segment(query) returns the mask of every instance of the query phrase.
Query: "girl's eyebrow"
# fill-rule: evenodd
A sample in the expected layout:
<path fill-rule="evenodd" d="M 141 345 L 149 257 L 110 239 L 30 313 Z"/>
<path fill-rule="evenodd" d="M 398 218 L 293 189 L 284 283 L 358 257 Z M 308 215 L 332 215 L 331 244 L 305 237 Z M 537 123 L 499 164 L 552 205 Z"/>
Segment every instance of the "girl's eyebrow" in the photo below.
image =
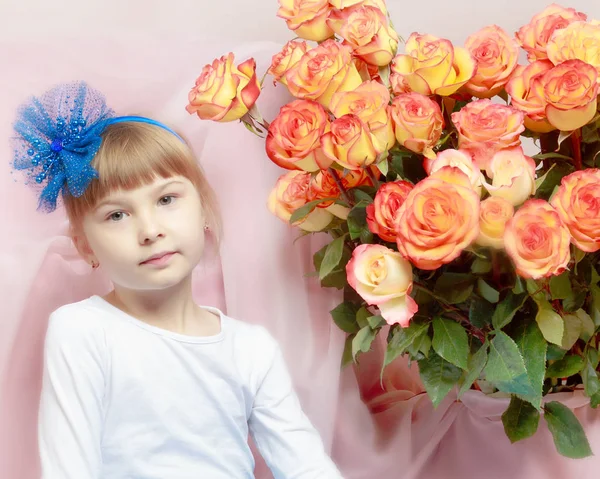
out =
<path fill-rule="evenodd" d="M 109 194 L 105 199 L 99 202 L 94 209 L 96 211 L 101 208 L 108 205 L 118 205 L 127 202 L 118 196 L 116 197 L 112 197 L 111 198 Z M 152 190 L 156 193 L 165 189 L 170 186 L 177 184 L 178 185 L 182 185 L 186 184 L 179 180 L 175 179 L 171 179 L 171 180 L 161 184 L 156 185 L 156 187 Z"/>

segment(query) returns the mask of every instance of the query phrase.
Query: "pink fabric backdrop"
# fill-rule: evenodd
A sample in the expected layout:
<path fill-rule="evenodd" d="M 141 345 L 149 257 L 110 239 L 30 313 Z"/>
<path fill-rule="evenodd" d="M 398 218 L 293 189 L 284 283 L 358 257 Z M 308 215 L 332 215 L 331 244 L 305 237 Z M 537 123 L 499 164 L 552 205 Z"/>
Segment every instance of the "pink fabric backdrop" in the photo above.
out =
<path fill-rule="evenodd" d="M 266 212 L 265 199 L 280 171 L 265 158 L 262 142 L 237 124 L 209 125 L 187 115 L 183 110 L 187 91 L 204 63 L 233 48 L 240 60 L 255 55 L 262 73 L 282 43 L 244 43 L 240 34 L 210 45 L 196 28 L 194 16 L 185 13 L 195 2 L 181 0 L 171 5 L 135 0 L 106 9 L 100 1 L 82 11 L 74 0 L 63 0 L 57 3 L 33 2 L 36 10 L 27 10 L 27 2 L 13 6 L 18 18 L 0 14 L 7 27 L 0 30 L 0 65 L 4 66 L 0 94 L 0 152 L 0 187 L 2 240 L 0 251 L 0 478 L 31 479 L 39 477 L 35 425 L 40 383 L 42 342 L 49 312 L 60 305 L 110 288 L 101 271 L 92 273 L 76 255 L 65 233 L 65 220 L 62 211 L 47 216 L 35 213 L 35 197 L 10 176 L 8 142 L 14 110 L 29 94 L 41 92 L 57 82 L 83 78 L 105 93 L 111 105 L 120 113 L 144 113 L 172 123 L 188 135 L 220 197 L 225 223 L 225 239 L 219 255 L 209 249 L 204 262 L 196 270 L 194 290 L 198 301 L 219 306 L 233 316 L 268 327 L 282 345 L 304 408 L 320 431 L 326 445 L 348 479 L 394 478 L 431 479 L 485 477 L 568 477 L 591 478 L 600 464 L 594 459 L 573 462 L 556 456 L 547 429 L 519 446 L 512 446 L 502 434 L 499 416 L 508 402 L 471 393 L 460 404 L 450 397 L 434 412 L 413 370 L 400 360 L 387 370 L 382 386 L 379 382 L 382 344 L 362 360 L 360 369 L 338 370 L 345 336 L 331 324 L 328 312 L 341 300 L 335 292 L 320 289 L 315 280 L 302 277 L 310 270 L 312 253 L 318 249 L 324 238 L 308 237 L 293 243 L 297 233 Z M 597 414 L 584 406 L 580 397 L 569 399 L 589 428 L 593 451 L 600 451 Z M 268 87 L 259 103 L 266 117 L 271 119 L 286 97 L 284 89 Z M 260 15 L 273 15 L 272 0 L 255 4 L 266 11 Z M 268 477 L 263 465 L 259 465 L 257 477 Z M 273 36 L 288 37 L 283 26 Z"/>

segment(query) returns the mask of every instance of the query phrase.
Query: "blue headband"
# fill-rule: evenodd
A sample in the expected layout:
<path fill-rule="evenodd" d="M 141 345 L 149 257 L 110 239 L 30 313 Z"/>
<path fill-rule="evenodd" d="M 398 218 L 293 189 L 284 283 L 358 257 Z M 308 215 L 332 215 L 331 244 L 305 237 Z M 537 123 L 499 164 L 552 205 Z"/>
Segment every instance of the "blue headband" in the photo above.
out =
<path fill-rule="evenodd" d="M 78 82 L 59 86 L 45 93 L 41 96 L 32 98 L 18 109 L 16 121 L 13 126 L 17 136 L 13 138 L 14 151 L 13 168 L 25 173 L 27 177 L 26 183 L 39 191 L 39 202 L 38 209 L 48 212 L 55 210 L 59 193 L 80 197 L 94 178 L 98 178 L 98 172 L 90 165 L 100 147 L 102 140 L 101 134 L 108 125 L 124 122 L 140 122 L 160 127 L 174 135 L 182 141 L 181 137 L 169 127 L 155 120 L 139 116 L 127 116 L 115 117 L 113 111 L 107 107 L 104 96 L 99 92 L 90 88 L 83 82 Z"/>

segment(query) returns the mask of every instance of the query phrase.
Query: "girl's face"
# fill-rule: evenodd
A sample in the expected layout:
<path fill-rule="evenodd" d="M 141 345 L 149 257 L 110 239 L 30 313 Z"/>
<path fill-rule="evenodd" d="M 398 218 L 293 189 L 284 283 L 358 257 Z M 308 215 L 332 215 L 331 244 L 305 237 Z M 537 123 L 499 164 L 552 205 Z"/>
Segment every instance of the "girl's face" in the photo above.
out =
<path fill-rule="evenodd" d="M 162 290 L 176 285 L 190 276 L 193 269 L 201 259 L 204 247 L 204 213 L 197 190 L 189 180 L 179 175 L 167 179 L 158 178 L 152 183 L 133 190 L 117 190 L 106 196 L 83 220 L 83 249 L 89 257 L 94 257 L 116 286 L 138 291 Z"/>

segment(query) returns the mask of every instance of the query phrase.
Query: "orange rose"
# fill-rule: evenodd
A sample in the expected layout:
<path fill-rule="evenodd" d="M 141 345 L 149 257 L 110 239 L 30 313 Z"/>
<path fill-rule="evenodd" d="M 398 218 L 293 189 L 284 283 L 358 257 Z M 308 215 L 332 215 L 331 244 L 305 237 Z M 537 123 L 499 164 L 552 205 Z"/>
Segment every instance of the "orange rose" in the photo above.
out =
<path fill-rule="evenodd" d="M 376 143 L 373 136 L 366 125 L 356 115 L 348 114 L 334 120 L 331 124 L 331 130 L 320 138 L 323 151 L 329 159 L 350 170 L 357 170 L 368 166 L 374 163 L 378 155 L 383 151 L 378 151 L 375 146 Z"/>
<path fill-rule="evenodd" d="M 597 70 L 592 66 L 580 60 L 568 60 L 547 71 L 540 81 L 544 90 L 546 105 L 545 111 L 549 123 L 558 129 L 564 131 L 570 131 L 575 130 L 585 125 L 593 119 L 597 110 L 597 99 L 599 87 Z"/>
<path fill-rule="evenodd" d="M 547 48 L 548 58 L 555 66 L 565 61 L 578 59 L 593 66 L 597 71 L 599 78 L 600 76 L 600 22 L 596 22 L 586 23 L 582 21 L 578 21 L 570 24 L 563 29 L 554 32 L 548 43 Z"/>
<path fill-rule="evenodd" d="M 354 89 L 362 83 L 361 77 L 352 61 L 351 47 L 339 43 L 334 40 L 326 40 L 317 47 L 308 51 L 285 75 L 287 86 L 291 94 L 299 98 L 316 100 L 327 108 L 333 94 L 339 91 L 349 91 Z"/>
<path fill-rule="evenodd" d="M 524 113 L 509 106 L 494 103 L 488 99 L 482 99 L 467 104 L 459 111 L 452 113 L 451 117 L 458 131 L 460 148 L 469 151 L 480 169 L 487 169 L 490 160 L 494 153 L 502 149 L 521 145 L 520 135 L 524 130 Z"/>
<path fill-rule="evenodd" d="M 395 140 L 392 121 L 388 110 L 388 106 L 390 99 L 390 94 L 387 88 L 383 85 L 375 81 L 367 81 L 354 90 L 349 92 L 339 92 L 333 95 L 330 105 L 330 110 L 337 119 L 347 114 L 353 114 L 359 117 L 369 128 L 377 144 L 375 148 L 379 151 L 387 151 L 393 146 Z"/>
<path fill-rule="evenodd" d="M 310 201 L 310 187 L 311 175 L 305 172 L 294 170 L 286 173 L 279 178 L 268 199 L 268 205 L 269 211 L 285 222 L 289 222 L 293 212 Z M 316 208 L 303 219 L 293 224 L 306 231 L 319 231 L 326 227 L 331 221 L 333 216 L 329 211 L 320 208 Z"/>
<path fill-rule="evenodd" d="M 282 51 L 273 56 L 270 68 L 267 73 L 271 74 L 274 78 L 275 81 L 279 81 L 284 84 L 286 84 L 285 73 L 295 65 L 300 59 L 310 48 L 305 41 L 290 41 L 283 47 Z"/>
<path fill-rule="evenodd" d="M 481 202 L 479 225 L 480 229 L 479 235 L 475 241 L 479 246 L 490 247 L 496 249 L 502 249 L 504 246 L 504 235 L 506 224 L 514 215 L 514 208 L 512 204 L 500 197 L 490 197 Z"/>
<path fill-rule="evenodd" d="M 283 168 L 290 169 L 301 169 L 307 171 L 316 171 L 321 167 L 327 168 L 331 163 L 324 154 L 321 148 L 321 138 L 329 129 L 329 119 L 327 114 L 320 104 L 309 100 L 296 100 L 282 107 L 278 116 L 270 123 L 265 146 L 267 154 L 274 163 Z"/>
<path fill-rule="evenodd" d="M 205 66 L 188 96 L 189 104 L 185 107 L 189 114 L 196 113 L 200 119 L 224 122 L 237 120 L 244 116 L 255 103 L 261 91 L 260 85 L 256 75 L 256 65 L 254 59 L 248 59 L 236 68 L 234 64 L 234 53 L 229 54 L 213 61 L 213 63 Z"/>
<path fill-rule="evenodd" d="M 570 236 L 569 231 L 560 218 L 558 214 L 546 201 L 538 199 L 531 199 L 524 204 L 507 223 L 504 237 L 505 249 L 515 264 L 517 273 L 522 277 L 536 279 L 560 274 L 565 270 L 570 259 Z"/>
<path fill-rule="evenodd" d="M 328 24 L 334 32 L 346 41 L 353 49 L 354 54 L 368 63 L 379 66 L 387 66 L 392 60 L 396 53 L 399 39 L 397 34 L 390 25 L 384 13 L 376 7 L 359 5 L 341 10 L 333 10 L 329 16 Z"/>
<path fill-rule="evenodd" d="M 494 24 L 480 30 L 467 38 L 465 46 L 471 55 L 475 58 L 477 66 L 475 75 L 465 84 L 465 89 L 474 96 L 481 98 L 491 98 L 500 92 L 517 66 L 519 47 L 515 40 L 502 29 Z"/>
<path fill-rule="evenodd" d="M 506 86 L 506 91 L 511 97 L 511 105 L 527 114 L 524 118 L 524 126 L 530 130 L 535 132 L 546 133 L 556 128 L 546 120 L 546 103 L 542 80 L 544 74 L 554 66 L 549 60 L 542 60 L 533 62 L 525 67 L 518 66 Z"/>
<path fill-rule="evenodd" d="M 331 173 L 327 170 L 321 170 L 312 178 L 311 185 L 311 201 L 314 199 L 337 198 L 341 196 L 340 190 Z M 342 185 L 346 190 L 364 185 L 373 186 L 366 169 L 360 170 L 347 170 L 345 174 L 339 173 L 340 180 Z M 318 207 L 327 208 L 333 205 L 333 201 L 319 203 Z"/>
<path fill-rule="evenodd" d="M 412 33 L 405 45 L 406 54 L 397 55 L 392 63 L 390 80 L 395 93 L 399 94 L 408 91 L 413 91 L 426 95 L 437 94 L 443 96 L 448 96 L 454 93 L 474 76 L 476 65 L 475 60 L 466 49 L 459 47 L 454 47 L 450 41 L 432 36 Z"/>
<path fill-rule="evenodd" d="M 377 192 L 373 203 L 368 205 L 366 209 L 367 217 L 367 223 L 370 231 L 386 241 L 395 242 L 397 234 L 395 228 L 396 213 L 414 186 L 409 182 L 402 180 L 398 181 L 384 183 Z"/>
<path fill-rule="evenodd" d="M 444 125 L 442 113 L 438 104 L 431 99 L 418 93 L 406 93 L 398 95 L 394 98 L 390 107 L 390 111 L 396 137 L 399 143 L 406 148 L 432 159 L 435 155 L 432 149 L 440 139 Z"/>
<path fill-rule="evenodd" d="M 433 176 L 428 177 L 421 181 L 411 190 L 396 216 L 396 225 L 398 250 L 418 268 L 426 270 L 433 270 L 456 259 L 466 247 L 470 245 L 479 234 L 479 215 L 480 203 L 478 194 L 473 190 L 468 176 L 456 168 L 444 167 Z"/>
<path fill-rule="evenodd" d="M 516 39 L 527 53 L 529 61 L 542 60 L 548 58 L 546 49 L 549 40 L 555 31 L 566 27 L 571 23 L 577 21 L 584 21 L 588 18 L 585 14 L 578 12 L 572 8 L 565 8 L 556 4 L 552 4 L 531 19 L 530 23 L 520 28 L 516 35 Z"/>
<path fill-rule="evenodd" d="M 571 233 L 571 241 L 581 250 L 587 252 L 594 252 L 600 250 L 600 169 L 589 169 L 575 172 L 563 178 L 556 193 L 551 200 L 551 204 Z"/>
<path fill-rule="evenodd" d="M 327 20 L 330 10 L 329 0 L 279 0 L 280 7 L 276 15 L 285 20 L 289 29 L 293 31 L 298 37 L 319 42 L 324 40 L 333 36 L 333 32 L 327 24 Z"/>
<path fill-rule="evenodd" d="M 432 159 L 425 159 L 423 165 L 427 174 L 431 175 L 444 167 L 450 166 L 459 169 L 469 177 L 473 189 L 481 195 L 484 178 L 479 169 L 468 152 L 454 149 L 447 149 L 438 153 L 436 157 Z"/>
<path fill-rule="evenodd" d="M 516 207 L 526 201 L 530 196 L 534 195 L 536 190 L 535 179 L 535 174 L 536 166 L 533 159 L 524 155 L 522 148 L 518 147 L 499 151 L 494 155 L 489 163 L 487 174 L 493 179 L 491 184 L 484 182 L 485 187 L 491 196 L 501 197 Z"/>

